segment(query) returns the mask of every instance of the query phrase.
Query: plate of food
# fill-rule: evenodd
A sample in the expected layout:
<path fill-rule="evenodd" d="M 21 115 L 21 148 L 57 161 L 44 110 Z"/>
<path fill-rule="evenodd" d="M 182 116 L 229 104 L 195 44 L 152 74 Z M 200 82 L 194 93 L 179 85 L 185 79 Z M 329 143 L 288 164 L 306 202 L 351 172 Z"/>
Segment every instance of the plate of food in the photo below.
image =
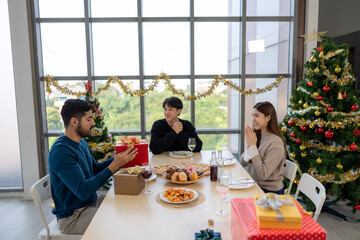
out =
<path fill-rule="evenodd" d="M 168 168 L 175 169 L 179 168 L 178 166 L 174 165 L 164 164 L 166 165 L 159 165 L 153 166 L 153 171 L 157 174 L 164 174 Z"/>
<path fill-rule="evenodd" d="M 179 204 L 187 203 L 193 201 L 198 198 L 198 194 L 195 190 L 187 188 L 170 188 L 159 194 L 160 199 L 168 203 Z"/>
<path fill-rule="evenodd" d="M 204 173 L 200 171 L 196 171 L 196 170 L 190 167 L 186 168 L 176 169 L 167 169 L 165 173 L 162 176 L 166 181 L 177 184 L 182 184 L 182 185 L 195 183 L 199 181 L 204 178 Z"/>
<path fill-rule="evenodd" d="M 195 171 L 201 171 L 206 175 L 210 173 L 210 166 L 208 164 L 198 163 L 185 162 L 181 163 L 181 166 L 185 168 L 192 167 L 193 167 L 197 170 Z"/>
<path fill-rule="evenodd" d="M 177 158 L 188 158 L 192 156 L 193 154 L 192 152 L 186 151 L 171 151 L 169 154 L 170 157 Z"/>
<path fill-rule="evenodd" d="M 231 189 L 246 189 L 251 187 L 254 186 L 255 182 L 252 178 L 246 177 L 245 178 L 241 178 L 234 180 L 230 182 L 229 187 Z"/>

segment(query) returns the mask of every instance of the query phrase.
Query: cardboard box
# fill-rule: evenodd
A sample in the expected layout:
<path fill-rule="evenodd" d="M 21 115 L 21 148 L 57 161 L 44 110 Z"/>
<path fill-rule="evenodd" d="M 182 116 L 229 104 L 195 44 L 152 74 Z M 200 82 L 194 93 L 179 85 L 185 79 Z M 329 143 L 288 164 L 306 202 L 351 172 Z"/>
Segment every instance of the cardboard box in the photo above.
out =
<path fill-rule="evenodd" d="M 257 200 L 265 195 L 261 194 L 259 195 L 255 195 L 254 197 L 256 212 L 259 228 L 266 228 L 289 229 L 301 229 L 302 216 L 295 204 L 294 199 L 291 199 L 293 204 L 289 206 L 282 206 L 277 210 L 268 209 L 264 209 L 260 206 L 256 204 Z M 286 198 L 291 198 L 289 195 L 279 195 L 279 200 Z"/>
<path fill-rule="evenodd" d="M 145 183 L 144 179 L 141 174 L 142 173 L 136 174 L 120 173 L 116 173 L 113 175 L 114 181 L 114 190 L 115 194 L 134 195 L 138 195 L 143 189 L 145 185 Z"/>
<path fill-rule="evenodd" d="M 134 148 L 138 148 L 138 152 L 135 158 L 134 159 L 123 166 L 120 168 L 124 168 L 133 167 L 137 165 L 142 166 L 143 163 L 148 163 L 149 161 L 148 152 L 148 144 L 145 139 L 141 139 L 139 143 L 135 144 L 134 143 Z M 124 151 L 128 149 L 128 144 L 121 142 L 117 142 L 116 145 L 116 152 L 117 154 Z"/>
<path fill-rule="evenodd" d="M 256 213 L 255 207 L 255 203 L 253 198 L 233 198 L 231 201 L 231 234 L 233 240 L 247 240 L 276 239 L 303 239 L 326 240 L 326 232 L 317 222 L 313 220 L 311 216 L 301 212 L 302 217 L 302 221 L 301 230 L 293 229 L 289 229 L 259 228 Z M 296 205 L 299 211 L 301 210 L 301 208 L 296 201 Z"/>

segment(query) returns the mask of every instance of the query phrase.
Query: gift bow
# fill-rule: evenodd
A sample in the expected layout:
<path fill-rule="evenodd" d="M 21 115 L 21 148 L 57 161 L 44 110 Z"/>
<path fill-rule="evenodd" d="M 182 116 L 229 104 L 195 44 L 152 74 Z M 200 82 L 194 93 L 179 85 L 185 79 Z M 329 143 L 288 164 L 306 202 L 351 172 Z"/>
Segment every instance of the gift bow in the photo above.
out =
<path fill-rule="evenodd" d="M 121 140 L 123 143 L 128 145 L 132 145 L 136 144 L 140 142 L 140 139 L 135 138 L 137 137 L 132 137 L 126 138 L 123 136 Z"/>
<path fill-rule="evenodd" d="M 268 193 L 258 199 L 256 203 L 257 205 L 261 205 L 259 206 L 264 209 L 268 209 L 279 210 L 280 207 L 283 206 L 289 206 L 294 205 L 293 201 L 292 199 L 288 197 L 284 197 L 280 199 L 278 195 L 274 193 Z"/>

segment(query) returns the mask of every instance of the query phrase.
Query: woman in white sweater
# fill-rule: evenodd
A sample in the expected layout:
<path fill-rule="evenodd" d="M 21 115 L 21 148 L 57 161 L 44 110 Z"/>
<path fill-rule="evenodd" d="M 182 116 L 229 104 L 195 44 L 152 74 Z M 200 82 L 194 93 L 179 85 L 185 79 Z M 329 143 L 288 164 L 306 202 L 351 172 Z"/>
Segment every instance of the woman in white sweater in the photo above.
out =
<path fill-rule="evenodd" d="M 286 159 L 286 146 L 284 138 L 282 137 L 278 123 L 277 116 L 275 109 L 270 102 L 259 102 L 253 107 L 252 116 L 252 120 L 253 128 L 247 125 L 245 128 L 245 135 L 247 143 L 247 149 L 241 156 L 241 164 L 248 167 L 249 173 L 262 189 L 265 192 L 273 192 L 279 194 L 284 194 L 283 176 L 281 175 L 283 166 Z"/>

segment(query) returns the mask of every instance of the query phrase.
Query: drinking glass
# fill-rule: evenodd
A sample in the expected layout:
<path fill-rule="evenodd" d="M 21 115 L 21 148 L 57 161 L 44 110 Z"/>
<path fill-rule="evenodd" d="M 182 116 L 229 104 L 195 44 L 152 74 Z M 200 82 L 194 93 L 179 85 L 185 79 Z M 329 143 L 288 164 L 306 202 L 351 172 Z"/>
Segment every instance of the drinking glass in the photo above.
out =
<path fill-rule="evenodd" d="M 194 160 L 193 155 L 193 150 L 195 149 L 196 145 L 196 143 L 195 138 L 189 138 L 188 143 L 188 148 L 190 149 L 191 153 L 192 153 L 191 158 L 190 160 Z"/>
<path fill-rule="evenodd" d="M 143 163 L 142 165 L 144 169 L 143 169 L 142 173 L 141 173 L 143 177 L 145 180 L 145 184 L 146 190 L 144 192 L 145 195 L 151 195 L 152 193 L 152 191 L 150 190 L 148 190 L 148 180 L 151 176 L 152 174 L 152 170 L 149 163 Z"/>
<path fill-rule="evenodd" d="M 222 217 L 230 215 L 228 214 L 230 213 L 225 210 L 224 209 L 224 205 L 225 199 L 229 191 L 229 176 L 224 174 L 220 176 L 219 175 L 216 186 L 216 190 L 219 195 L 221 198 L 221 210 L 216 212 L 217 215 Z"/>

